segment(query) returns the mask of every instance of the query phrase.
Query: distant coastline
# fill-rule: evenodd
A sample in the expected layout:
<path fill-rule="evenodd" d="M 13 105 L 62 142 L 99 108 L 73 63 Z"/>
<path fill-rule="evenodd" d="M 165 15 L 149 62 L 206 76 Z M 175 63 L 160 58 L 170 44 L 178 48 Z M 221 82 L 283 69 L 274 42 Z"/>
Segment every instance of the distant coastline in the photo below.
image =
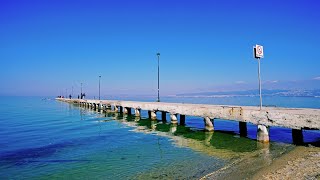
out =
<path fill-rule="evenodd" d="M 247 90 L 245 91 L 236 91 L 216 92 L 208 92 L 188 93 L 178 94 L 174 95 L 174 97 L 187 98 L 216 98 L 237 97 L 255 97 L 259 96 L 258 91 L 259 90 Z M 318 90 L 263 90 L 262 93 L 263 96 L 267 96 L 286 97 L 312 97 L 319 98 L 320 96 L 320 89 L 316 89 Z"/>

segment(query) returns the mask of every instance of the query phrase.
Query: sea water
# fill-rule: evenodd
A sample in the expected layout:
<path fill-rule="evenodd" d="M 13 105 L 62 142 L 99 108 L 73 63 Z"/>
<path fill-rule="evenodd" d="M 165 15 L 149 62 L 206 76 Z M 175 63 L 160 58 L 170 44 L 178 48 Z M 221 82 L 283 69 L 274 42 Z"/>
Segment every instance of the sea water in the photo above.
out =
<path fill-rule="evenodd" d="M 262 168 L 269 165 L 272 160 L 293 149 L 291 129 L 270 127 L 270 138 L 272 142 L 267 147 L 256 142 L 256 126 L 248 123 L 248 137 L 240 137 L 238 123 L 234 121 L 215 120 L 215 132 L 204 132 L 203 118 L 195 117 L 186 117 L 186 126 L 174 125 L 160 120 L 152 121 L 147 118 L 147 112 L 142 111 L 142 117 L 138 118 L 117 113 L 101 113 L 75 105 L 64 103 L 51 99 L 36 97 L 0 97 L 0 179 L 159 179 L 198 179 L 207 174 L 214 172 L 218 173 L 222 169 L 232 165 L 236 162 L 251 159 L 249 164 L 245 171 L 246 176 L 250 175 Z M 256 97 L 195 98 L 163 97 L 162 101 L 171 102 L 237 105 L 256 105 Z M 268 104 L 274 106 L 320 108 L 320 98 L 272 97 L 264 99 Z M 317 145 L 320 140 L 319 131 L 303 131 L 306 144 Z M 126 100 L 154 101 L 152 98 L 131 97 Z"/>

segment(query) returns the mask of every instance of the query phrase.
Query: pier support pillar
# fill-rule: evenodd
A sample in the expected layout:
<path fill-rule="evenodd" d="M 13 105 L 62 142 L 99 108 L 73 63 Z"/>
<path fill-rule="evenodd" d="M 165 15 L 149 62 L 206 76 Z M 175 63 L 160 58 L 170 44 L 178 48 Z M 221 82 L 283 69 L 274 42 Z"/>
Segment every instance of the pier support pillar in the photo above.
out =
<path fill-rule="evenodd" d="M 114 111 L 117 112 L 119 111 L 119 109 L 117 105 L 114 105 Z"/>
<path fill-rule="evenodd" d="M 126 114 L 128 114 L 128 110 L 127 107 L 124 107 L 123 109 L 123 113 Z"/>
<path fill-rule="evenodd" d="M 136 117 L 140 117 L 141 115 L 141 110 L 137 108 L 135 110 L 135 115 Z"/>
<path fill-rule="evenodd" d="M 268 143 L 269 141 L 269 131 L 267 127 L 268 126 L 262 125 L 258 125 L 257 132 L 257 141 L 265 143 Z"/>
<path fill-rule="evenodd" d="M 185 115 L 181 115 L 180 113 L 180 125 L 185 125 Z"/>
<path fill-rule="evenodd" d="M 150 111 L 150 115 L 152 120 L 156 120 L 157 118 L 156 111 Z"/>
<path fill-rule="evenodd" d="M 247 136 L 247 123 L 245 122 L 239 122 L 239 128 L 240 136 L 245 137 Z"/>
<path fill-rule="evenodd" d="M 214 120 L 212 120 L 208 117 L 205 117 L 204 120 L 205 126 L 205 130 L 208 131 L 214 131 Z"/>
<path fill-rule="evenodd" d="M 171 124 L 177 124 L 178 123 L 177 119 L 177 115 L 172 113 L 170 113 Z"/>
<path fill-rule="evenodd" d="M 123 107 L 121 106 L 119 106 L 119 109 L 120 113 L 123 113 Z"/>
<path fill-rule="evenodd" d="M 166 122 L 166 112 L 164 111 L 161 112 L 161 117 L 162 121 Z"/>
<path fill-rule="evenodd" d="M 124 114 L 132 115 L 131 114 L 131 108 L 129 107 L 124 107 Z"/>
<path fill-rule="evenodd" d="M 302 145 L 303 143 L 303 133 L 301 129 L 292 129 L 292 134 L 293 144 L 298 145 Z"/>
<path fill-rule="evenodd" d="M 148 114 L 148 118 L 151 119 L 151 111 L 149 109 Z"/>

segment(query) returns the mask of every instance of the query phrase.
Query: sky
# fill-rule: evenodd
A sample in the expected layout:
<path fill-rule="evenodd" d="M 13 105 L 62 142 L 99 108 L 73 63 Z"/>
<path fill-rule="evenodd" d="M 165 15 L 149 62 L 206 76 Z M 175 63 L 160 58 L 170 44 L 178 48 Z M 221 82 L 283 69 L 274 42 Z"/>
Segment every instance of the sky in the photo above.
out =
<path fill-rule="evenodd" d="M 258 87 L 258 79 L 257 75 L 258 63 L 253 57 L 252 47 L 257 44 L 264 45 L 264 57 L 261 61 L 261 75 L 263 88 L 284 89 L 288 88 L 301 89 L 320 89 L 320 34 L 320 2 L 315 0 L 271 0 L 265 1 L 243 0 L 131 0 L 0 0 L 0 95 L 58 95 L 72 92 L 79 95 L 81 83 L 84 91 L 90 96 L 98 96 L 99 75 L 101 78 L 101 96 L 118 95 L 157 95 L 157 53 L 160 52 L 160 95 L 208 91 L 225 91 L 254 89 Z"/>

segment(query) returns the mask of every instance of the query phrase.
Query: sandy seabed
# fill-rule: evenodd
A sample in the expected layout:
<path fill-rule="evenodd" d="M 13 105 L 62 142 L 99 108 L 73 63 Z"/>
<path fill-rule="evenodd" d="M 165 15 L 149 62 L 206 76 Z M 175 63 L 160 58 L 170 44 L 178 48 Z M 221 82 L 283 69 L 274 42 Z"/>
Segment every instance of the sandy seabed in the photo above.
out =
<path fill-rule="evenodd" d="M 290 151 L 277 158 L 257 158 L 259 154 L 252 155 L 245 158 L 240 161 L 237 161 L 224 168 L 220 170 L 207 175 L 200 179 L 252 179 L 257 180 L 266 179 L 288 179 L 292 180 L 311 179 L 320 179 L 320 147 L 311 147 L 297 146 Z"/>

